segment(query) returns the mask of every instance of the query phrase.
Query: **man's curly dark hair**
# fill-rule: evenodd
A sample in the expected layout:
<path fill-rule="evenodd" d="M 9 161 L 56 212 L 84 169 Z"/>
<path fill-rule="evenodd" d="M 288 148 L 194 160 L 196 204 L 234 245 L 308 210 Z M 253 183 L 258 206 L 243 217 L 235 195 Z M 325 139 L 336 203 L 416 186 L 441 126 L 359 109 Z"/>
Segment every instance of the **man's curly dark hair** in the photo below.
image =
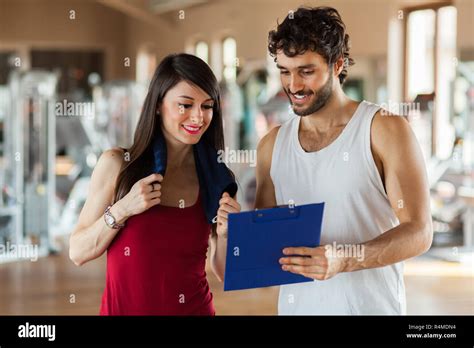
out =
<path fill-rule="evenodd" d="M 350 57 L 349 52 L 350 45 L 349 36 L 346 32 L 346 28 L 337 10 L 331 7 L 317 7 L 313 8 L 301 7 L 294 12 L 290 12 L 281 24 L 278 24 L 276 30 L 269 31 L 268 44 L 268 49 L 272 57 L 276 57 L 277 52 L 281 50 L 286 56 L 291 57 L 304 53 L 308 50 L 318 53 L 326 60 L 327 64 L 331 66 L 342 56 L 344 60 L 344 66 L 339 76 L 339 80 L 342 85 L 347 76 L 347 67 L 354 65 L 354 60 Z"/>

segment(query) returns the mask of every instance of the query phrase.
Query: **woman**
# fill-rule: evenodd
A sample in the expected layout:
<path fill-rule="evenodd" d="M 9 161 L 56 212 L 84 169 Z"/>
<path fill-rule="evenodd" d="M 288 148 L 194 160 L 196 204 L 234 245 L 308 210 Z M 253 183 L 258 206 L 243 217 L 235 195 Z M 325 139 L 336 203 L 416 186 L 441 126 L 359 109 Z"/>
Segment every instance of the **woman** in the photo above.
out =
<path fill-rule="evenodd" d="M 206 254 L 211 234 L 211 268 L 219 280 L 223 279 L 227 242 L 227 214 L 240 211 L 240 204 L 227 193 L 220 192 L 213 207 L 212 195 L 216 186 L 207 178 L 217 178 L 215 163 L 206 163 L 196 150 L 216 152 L 224 147 L 222 120 L 218 83 L 208 65 L 197 57 L 186 54 L 175 54 L 166 57 L 157 68 L 149 88 L 135 134 L 133 146 L 127 151 L 116 148 L 103 152 L 92 174 L 88 197 L 80 215 L 78 223 L 70 238 L 70 258 L 77 266 L 101 256 L 107 249 L 107 278 L 100 311 L 101 315 L 214 315 L 215 313 L 205 271 Z M 217 214 L 217 224 L 211 224 L 207 217 Z"/>

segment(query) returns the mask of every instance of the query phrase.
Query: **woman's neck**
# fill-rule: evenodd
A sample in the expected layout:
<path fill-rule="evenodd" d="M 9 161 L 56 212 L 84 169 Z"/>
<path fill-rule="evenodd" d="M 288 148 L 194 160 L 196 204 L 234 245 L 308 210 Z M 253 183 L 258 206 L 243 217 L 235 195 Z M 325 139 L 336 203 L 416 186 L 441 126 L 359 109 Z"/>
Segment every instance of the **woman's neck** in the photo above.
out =
<path fill-rule="evenodd" d="M 193 150 L 193 146 L 188 144 L 184 144 L 176 139 L 169 139 L 166 133 L 164 135 L 165 139 L 167 148 L 167 167 L 170 169 L 177 168 L 181 168 L 190 164 L 194 161 Z"/>

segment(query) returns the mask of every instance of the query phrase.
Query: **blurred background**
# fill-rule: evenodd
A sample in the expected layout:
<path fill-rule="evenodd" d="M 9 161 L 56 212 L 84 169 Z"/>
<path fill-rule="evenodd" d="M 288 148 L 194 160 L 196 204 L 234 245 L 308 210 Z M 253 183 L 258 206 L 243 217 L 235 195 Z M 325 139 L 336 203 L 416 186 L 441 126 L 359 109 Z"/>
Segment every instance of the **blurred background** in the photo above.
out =
<path fill-rule="evenodd" d="M 0 0 L 0 315 L 27 314 L 97 314 L 105 282 L 106 255 L 77 269 L 68 258 L 68 238 L 86 198 L 90 176 L 101 152 L 116 145 L 129 148 L 149 81 L 159 61 L 169 53 L 185 51 L 199 56 L 211 66 L 222 86 L 226 145 L 229 149 L 255 150 L 259 139 L 273 127 L 292 117 L 273 60 L 267 55 L 267 34 L 291 11 L 302 5 L 335 7 L 340 13 L 350 35 L 355 63 L 343 88 L 352 99 L 373 101 L 408 119 L 424 153 L 430 183 L 434 238 L 432 248 L 427 254 L 405 262 L 408 314 L 474 314 L 474 27 L 474 0 L 431 1 L 413 0 L 343 0 L 323 1 L 253 0 Z M 277 314 L 278 287 L 223 293 L 223 284 L 207 271 L 218 314 Z M 231 163 L 240 185 L 239 199 L 244 210 L 252 208 L 255 194 L 255 167 L 248 163 Z"/>

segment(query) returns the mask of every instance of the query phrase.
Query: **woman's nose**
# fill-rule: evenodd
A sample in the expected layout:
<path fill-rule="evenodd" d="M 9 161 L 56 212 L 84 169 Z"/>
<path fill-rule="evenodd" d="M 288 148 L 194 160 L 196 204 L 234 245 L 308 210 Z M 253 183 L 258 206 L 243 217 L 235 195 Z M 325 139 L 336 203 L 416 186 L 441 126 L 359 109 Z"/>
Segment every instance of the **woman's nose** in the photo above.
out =
<path fill-rule="evenodd" d="M 194 108 L 196 109 L 192 110 L 190 117 L 191 122 L 195 124 L 201 124 L 203 119 L 203 111 L 199 108 Z"/>

